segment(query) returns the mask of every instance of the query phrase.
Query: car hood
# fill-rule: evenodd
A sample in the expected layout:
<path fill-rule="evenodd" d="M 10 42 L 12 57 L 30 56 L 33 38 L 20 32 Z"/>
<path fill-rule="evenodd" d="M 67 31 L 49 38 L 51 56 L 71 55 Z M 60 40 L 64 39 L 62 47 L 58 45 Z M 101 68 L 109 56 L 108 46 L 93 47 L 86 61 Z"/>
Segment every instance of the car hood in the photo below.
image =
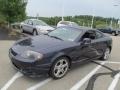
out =
<path fill-rule="evenodd" d="M 12 49 L 19 54 L 23 53 L 24 51 L 31 50 L 44 54 L 57 51 L 67 48 L 72 47 L 76 45 L 76 43 L 71 41 L 65 41 L 61 40 L 51 37 L 50 37 L 46 35 L 41 35 L 39 36 L 31 37 L 17 41 L 13 46 Z"/>
<path fill-rule="evenodd" d="M 50 26 L 35 26 L 38 28 L 42 30 L 54 30 L 54 28 Z"/>

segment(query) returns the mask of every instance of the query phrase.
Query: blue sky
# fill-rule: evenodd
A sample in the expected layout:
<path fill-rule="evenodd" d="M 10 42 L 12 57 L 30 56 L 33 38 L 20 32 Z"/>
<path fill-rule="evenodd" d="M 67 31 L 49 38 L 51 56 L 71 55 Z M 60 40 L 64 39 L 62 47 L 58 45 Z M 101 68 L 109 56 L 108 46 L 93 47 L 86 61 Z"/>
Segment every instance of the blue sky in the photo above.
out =
<path fill-rule="evenodd" d="M 70 15 L 68 16 L 81 15 L 92 15 L 94 14 L 96 16 L 111 17 L 120 18 L 120 6 L 120 0 L 28 0 L 27 11 L 26 10 L 27 14 L 27 15 L 32 16 L 36 16 L 37 13 L 39 13 L 39 16 L 47 17 L 52 16 L 61 16 L 62 14 L 63 9 L 62 11 L 63 1 L 64 3 L 64 15 L 66 16 Z M 117 3 L 119 6 L 116 6 L 115 8 L 114 4 L 115 6 Z"/>

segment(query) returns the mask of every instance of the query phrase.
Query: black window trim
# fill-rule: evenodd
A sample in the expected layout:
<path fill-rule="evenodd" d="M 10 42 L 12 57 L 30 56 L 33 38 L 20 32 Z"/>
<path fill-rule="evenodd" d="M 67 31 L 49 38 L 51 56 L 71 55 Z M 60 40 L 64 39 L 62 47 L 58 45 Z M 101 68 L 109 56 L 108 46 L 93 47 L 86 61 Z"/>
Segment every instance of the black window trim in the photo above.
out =
<path fill-rule="evenodd" d="M 97 30 L 94 32 L 98 33 L 97 32 L 101 34 L 101 37 L 99 38 L 95 38 L 97 39 L 95 40 L 100 39 L 104 37 L 104 34 Z"/>

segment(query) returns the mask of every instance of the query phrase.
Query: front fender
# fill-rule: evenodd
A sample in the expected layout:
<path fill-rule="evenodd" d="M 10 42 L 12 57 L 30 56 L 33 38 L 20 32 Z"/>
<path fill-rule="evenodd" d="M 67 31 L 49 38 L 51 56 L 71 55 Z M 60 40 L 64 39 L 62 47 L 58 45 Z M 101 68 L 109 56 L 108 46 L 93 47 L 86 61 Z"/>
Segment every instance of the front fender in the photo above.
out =
<path fill-rule="evenodd" d="M 58 53 L 51 59 L 51 63 L 52 63 L 56 60 L 58 60 L 56 59 L 62 56 L 65 56 L 65 53 L 61 52 L 59 53 Z"/>

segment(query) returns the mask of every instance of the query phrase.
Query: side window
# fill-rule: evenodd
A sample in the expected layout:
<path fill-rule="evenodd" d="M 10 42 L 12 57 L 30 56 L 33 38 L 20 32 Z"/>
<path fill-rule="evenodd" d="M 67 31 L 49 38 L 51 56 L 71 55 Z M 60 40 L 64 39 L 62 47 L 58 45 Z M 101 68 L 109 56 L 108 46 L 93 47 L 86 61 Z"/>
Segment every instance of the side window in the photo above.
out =
<path fill-rule="evenodd" d="M 100 32 L 96 31 L 96 39 L 102 38 L 103 36 Z"/>
<path fill-rule="evenodd" d="M 28 22 L 29 25 L 33 25 L 33 23 L 30 19 Z"/>
<path fill-rule="evenodd" d="M 82 40 L 85 38 L 89 38 L 93 40 L 95 39 L 96 35 L 95 31 L 90 30 L 88 31 L 82 36 Z"/>
<path fill-rule="evenodd" d="M 37 25 L 36 21 L 37 22 L 35 19 L 33 22 L 32 20 L 32 25 Z"/>

